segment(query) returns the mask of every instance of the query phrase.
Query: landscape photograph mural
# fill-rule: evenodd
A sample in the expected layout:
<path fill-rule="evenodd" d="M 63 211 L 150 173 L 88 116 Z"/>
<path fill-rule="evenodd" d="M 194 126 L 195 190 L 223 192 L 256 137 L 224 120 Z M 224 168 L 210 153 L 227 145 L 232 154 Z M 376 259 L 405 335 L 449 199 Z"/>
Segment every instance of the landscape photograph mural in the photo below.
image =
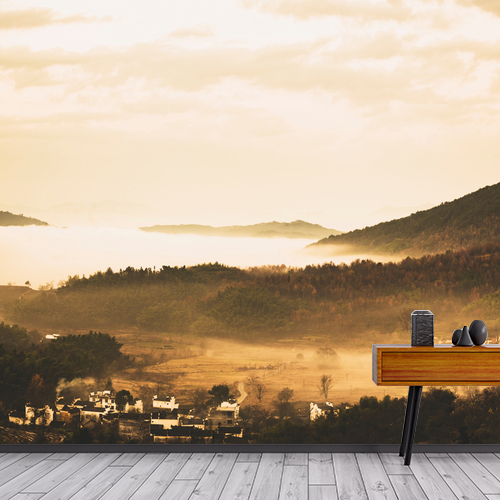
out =
<path fill-rule="evenodd" d="M 452 344 L 452 334 L 479 319 L 486 324 L 486 345 L 500 344 L 500 8 L 484 1 L 368 0 L 342 2 L 334 0 L 239 0 L 121 3 L 4 0 L 0 6 L 0 376 L 0 444 L 399 444 L 409 387 L 375 385 L 372 370 L 372 344 L 411 344 L 413 310 L 433 311 L 434 344 Z M 499 444 L 500 388 L 477 386 L 424 386 L 414 443 Z"/>

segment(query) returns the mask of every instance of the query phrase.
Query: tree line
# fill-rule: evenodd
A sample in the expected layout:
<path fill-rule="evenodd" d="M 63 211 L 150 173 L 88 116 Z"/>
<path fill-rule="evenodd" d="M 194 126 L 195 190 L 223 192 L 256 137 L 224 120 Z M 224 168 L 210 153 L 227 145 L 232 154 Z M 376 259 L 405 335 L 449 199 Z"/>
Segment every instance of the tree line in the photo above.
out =
<path fill-rule="evenodd" d="M 202 336 L 232 337 L 240 339 L 277 338 L 307 331 L 311 334 L 328 334 L 338 341 L 346 340 L 346 331 L 355 336 L 370 330 L 389 332 L 407 329 L 400 313 L 423 308 L 432 310 L 436 317 L 452 317 L 457 323 L 470 324 L 470 304 L 486 297 L 489 302 L 477 304 L 496 321 L 499 297 L 495 293 L 500 289 L 500 244 L 490 243 L 479 247 L 416 258 L 407 258 L 397 263 L 377 263 L 370 260 L 356 260 L 349 265 L 332 263 L 296 269 L 283 266 L 256 268 L 244 270 L 215 263 L 182 268 L 163 266 L 160 270 L 128 268 L 115 273 L 111 269 L 85 277 L 72 276 L 59 290 L 43 292 L 35 298 L 18 300 L 7 306 L 7 317 L 21 324 L 38 326 L 93 329 L 113 326 L 136 327 L 143 330 L 179 334 L 192 333 Z"/>

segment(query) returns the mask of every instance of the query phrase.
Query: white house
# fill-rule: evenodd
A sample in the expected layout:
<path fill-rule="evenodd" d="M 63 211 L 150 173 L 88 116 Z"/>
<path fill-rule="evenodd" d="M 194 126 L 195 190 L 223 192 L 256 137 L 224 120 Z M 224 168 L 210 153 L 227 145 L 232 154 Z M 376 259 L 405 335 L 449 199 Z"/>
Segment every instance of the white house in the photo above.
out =
<path fill-rule="evenodd" d="M 333 408 L 333 403 L 331 403 L 327 401 L 326 404 L 321 404 L 322 408 L 318 404 L 311 402 L 310 405 L 310 420 L 313 421 L 326 414 L 327 407 Z"/>
<path fill-rule="evenodd" d="M 127 402 L 125 406 L 124 411 L 126 413 L 130 412 L 143 413 L 144 411 L 144 406 L 142 400 L 136 400 L 134 404 L 130 404 Z"/>
<path fill-rule="evenodd" d="M 155 408 L 165 410 L 171 410 L 171 411 L 179 408 L 179 404 L 175 402 L 175 397 L 173 396 L 166 400 L 159 400 L 157 395 L 156 394 L 153 398 L 153 408 Z"/>
<path fill-rule="evenodd" d="M 172 411 L 153 411 L 151 414 L 151 427 L 152 435 L 154 430 L 168 430 L 172 428 L 172 426 L 179 426 L 179 416 L 177 410 Z"/>
<path fill-rule="evenodd" d="M 31 424 L 48 426 L 53 421 L 54 417 L 54 412 L 49 405 L 45 405 L 43 409 L 42 408 L 38 409 L 38 413 L 42 413 L 37 417 L 36 421 L 34 421 L 35 415 L 35 408 L 27 405 L 25 407 L 25 413 L 26 417 L 25 422 L 27 425 Z"/>
<path fill-rule="evenodd" d="M 104 390 L 106 391 L 101 391 L 91 392 L 89 397 L 89 401 L 93 403 L 96 407 L 101 408 L 107 408 L 113 411 L 116 411 L 116 404 L 115 397 L 116 397 L 115 393 L 108 390 Z"/>

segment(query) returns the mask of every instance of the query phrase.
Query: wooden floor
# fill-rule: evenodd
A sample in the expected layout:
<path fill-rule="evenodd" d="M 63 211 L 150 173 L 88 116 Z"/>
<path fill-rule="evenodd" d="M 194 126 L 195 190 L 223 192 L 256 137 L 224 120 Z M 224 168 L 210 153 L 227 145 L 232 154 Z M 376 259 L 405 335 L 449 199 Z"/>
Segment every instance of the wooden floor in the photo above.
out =
<path fill-rule="evenodd" d="M 85 453 L 77 454 L 0 454 L 0 499 L 31 500 L 93 499 L 118 500 L 136 499 L 155 500 L 216 500 L 317 500 L 321 499 L 410 500 L 422 499 L 437 500 L 459 499 L 478 500 L 500 500 L 500 457 L 492 453 L 464 454 L 413 454 L 411 467 L 405 467 L 397 454 L 333 454 L 329 453 L 263 454 L 252 453 L 232 454 L 143 453 L 111 454 Z"/>

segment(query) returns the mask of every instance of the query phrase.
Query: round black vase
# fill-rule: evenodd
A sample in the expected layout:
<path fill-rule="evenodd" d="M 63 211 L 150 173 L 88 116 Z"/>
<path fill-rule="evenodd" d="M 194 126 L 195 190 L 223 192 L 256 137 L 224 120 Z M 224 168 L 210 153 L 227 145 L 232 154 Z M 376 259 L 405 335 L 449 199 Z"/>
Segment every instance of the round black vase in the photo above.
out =
<path fill-rule="evenodd" d="M 485 323 L 481 320 L 474 320 L 470 325 L 469 329 L 469 333 L 472 341 L 475 345 L 483 345 L 487 339 L 488 335 L 487 330 Z"/>

